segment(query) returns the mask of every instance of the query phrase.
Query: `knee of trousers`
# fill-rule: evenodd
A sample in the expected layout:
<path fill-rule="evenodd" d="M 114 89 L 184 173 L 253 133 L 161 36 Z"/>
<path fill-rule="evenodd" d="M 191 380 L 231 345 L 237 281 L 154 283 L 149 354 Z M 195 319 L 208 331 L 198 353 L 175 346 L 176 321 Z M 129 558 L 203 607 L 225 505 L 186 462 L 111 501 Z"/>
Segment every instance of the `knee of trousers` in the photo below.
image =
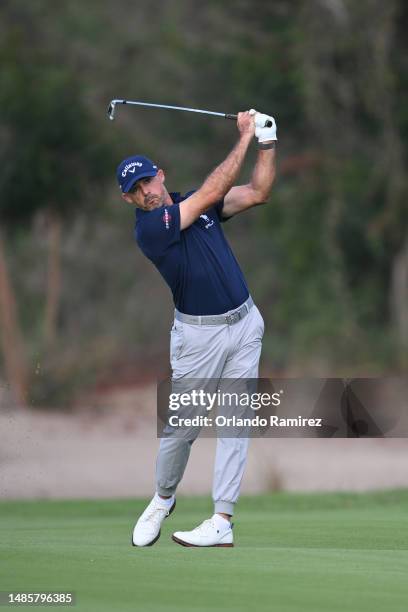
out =
<path fill-rule="evenodd" d="M 157 459 L 156 468 L 156 482 L 159 494 L 164 494 L 168 491 L 171 495 L 175 490 L 183 475 L 189 456 L 191 447 L 194 441 L 174 438 L 169 439 L 162 439 Z"/>

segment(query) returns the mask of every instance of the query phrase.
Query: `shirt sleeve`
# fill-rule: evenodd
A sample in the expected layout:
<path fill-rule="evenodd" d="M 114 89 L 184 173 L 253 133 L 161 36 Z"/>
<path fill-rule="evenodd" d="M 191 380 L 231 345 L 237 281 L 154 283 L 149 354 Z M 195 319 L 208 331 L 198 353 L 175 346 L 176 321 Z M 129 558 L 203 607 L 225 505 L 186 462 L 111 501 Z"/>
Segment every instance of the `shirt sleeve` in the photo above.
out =
<path fill-rule="evenodd" d="M 180 216 L 179 203 L 168 206 L 166 206 L 155 209 L 143 215 L 142 219 L 136 224 L 136 239 L 142 249 L 148 256 L 155 257 L 159 257 L 163 255 L 169 247 L 180 241 Z"/>
<path fill-rule="evenodd" d="M 215 210 L 217 214 L 218 218 L 221 223 L 223 223 L 229 220 L 232 217 L 223 217 L 222 213 L 224 204 L 224 197 L 223 199 L 216 203 L 214 207 Z"/>
<path fill-rule="evenodd" d="M 231 217 L 224 217 L 223 218 L 222 213 L 224 202 L 224 198 L 212 205 L 211 209 L 215 211 L 220 222 L 224 222 L 228 221 Z M 185 199 L 186 199 L 198 190 L 193 190 L 186 193 L 184 200 Z"/>

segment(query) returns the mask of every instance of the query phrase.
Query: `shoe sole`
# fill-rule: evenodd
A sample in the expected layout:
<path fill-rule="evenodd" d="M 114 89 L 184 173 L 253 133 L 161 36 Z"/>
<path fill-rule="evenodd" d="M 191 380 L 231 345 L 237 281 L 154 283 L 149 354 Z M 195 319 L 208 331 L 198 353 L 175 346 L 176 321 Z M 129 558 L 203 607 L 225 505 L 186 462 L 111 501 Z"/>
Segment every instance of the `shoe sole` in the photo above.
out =
<path fill-rule="evenodd" d="M 192 544 L 184 541 L 172 535 L 172 540 L 176 543 L 181 545 L 185 547 L 195 547 L 199 548 L 218 547 L 234 547 L 234 544 L 232 543 L 217 544 L 205 546 Z"/>
<path fill-rule="evenodd" d="M 142 546 L 136 545 L 133 541 L 133 533 L 131 536 L 131 545 L 134 547 L 148 547 L 153 545 L 157 542 L 160 537 L 161 533 L 161 529 L 160 528 L 158 535 L 149 543 Z M 165 518 L 164 520 L 170 516 L 174 510 L 176 506 L 176 498 L 168 514 Z"/>

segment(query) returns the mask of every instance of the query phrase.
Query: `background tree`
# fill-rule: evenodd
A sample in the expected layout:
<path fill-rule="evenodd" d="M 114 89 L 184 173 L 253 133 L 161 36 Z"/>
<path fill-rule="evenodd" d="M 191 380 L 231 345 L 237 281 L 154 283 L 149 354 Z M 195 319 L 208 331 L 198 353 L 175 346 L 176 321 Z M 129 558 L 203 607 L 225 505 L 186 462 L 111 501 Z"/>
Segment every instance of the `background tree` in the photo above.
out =
<path fill-rule="evenodd" d="M 3 39 L 1 51 L 2 72 L 0 86 L 0 103 L 2 108 L 1 129 L 6 135 L 1 152 L 0 186 L 1 190 L 0 215 L 2 227 L 7 229 L 10 245 L 28 232 L 34 218 L 42 215 L 48 227 L 48 257 L 44 315 L 44 339 L 46 348 L 51 349 L 56 336 L 61 282 L 60 246 L 64 231 L 63 224 L 100 198 L 104 181 L 112 159 L 105 142 L 100 136 L 96 125 L 81 98 L 78 81 L 70 71 L 51 62 L 48 56 L 28 46 L 24 28 L 16 27 Z M 20 402 L 27 394 L 27 375 L 15 303 L 12 293 L 12 283 L 7 276 L 4 237 L 0 246 L 1 269 L 0 288 L 3 319 L 5 361 L 8 365 L 10 380 L 16 381 Z"/>

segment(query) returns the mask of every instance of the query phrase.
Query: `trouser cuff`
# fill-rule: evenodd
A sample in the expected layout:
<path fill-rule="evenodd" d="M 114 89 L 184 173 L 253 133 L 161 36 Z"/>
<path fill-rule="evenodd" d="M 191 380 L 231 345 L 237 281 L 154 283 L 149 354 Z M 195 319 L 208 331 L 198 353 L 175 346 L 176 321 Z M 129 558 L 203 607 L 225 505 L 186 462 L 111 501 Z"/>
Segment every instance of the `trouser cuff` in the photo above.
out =
<path fill-rule="evenodd" d="M 222 513 L 230 515 L 234 515 L 234 508 L 235 504 L 233 502 L 229 502 L 220 500 L 219 501 L 215 501 L 214 505 L 214 509 L 215 513 Z"/>
<path fill-rule="evenodd" d="M 167 488 L 167 489 L 156 485 L 156 493 L 157 491 L 158 495 L 163 496 L 165 497 L 174 495 L 176 491 L 176 487 L 171 488 Z"/>

